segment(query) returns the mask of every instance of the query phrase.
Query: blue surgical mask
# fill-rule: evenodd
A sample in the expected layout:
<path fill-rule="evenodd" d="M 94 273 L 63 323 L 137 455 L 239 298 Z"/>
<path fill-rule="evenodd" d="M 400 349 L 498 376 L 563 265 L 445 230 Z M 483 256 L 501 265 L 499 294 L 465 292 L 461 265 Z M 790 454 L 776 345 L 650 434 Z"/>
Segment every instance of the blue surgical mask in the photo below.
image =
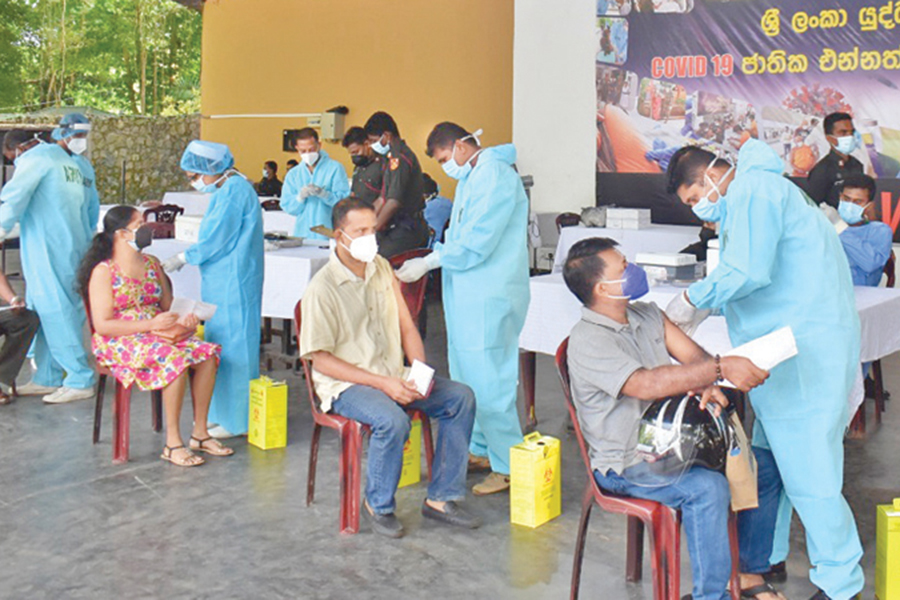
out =
<path fill-rule="evenodd" d="M 867 205 L 865 206 L 861 206 L 854 203 L 841 200 L 839 203 L 838 211 L 841 218 L 848 224 L 852 225 L 860 223 L 863 219 L 864 211 Z"/>
<path fill-rule="evenodd" d="M 375 152 L 381 155 L 386 155 L 389 150 L 389 146 L 382 143 L 383 135 L 374 143 L 370 144 L 371 149 Z"/>
<path fill-rule="evenodd" d="M 835 147 L 842 154 L 848 155 L 854 151 L 859 147 L 860 139 L 858 132 L 854 132 L 854 134 L 847 136 L 838 137 Z"/>
<path fill-rule="evenodd" d="M 719 222 L 722 218 L 724 214 L 724 197 L 717 184 L 709 176 L 708 172 L 718 159 L 718 157 L 709 164 L 704 175 L 705 179 L 711 184 L 711 188 L 707 194 L 702 197 L 699 202 L 692 207 L 692 210 L 697 217 L 703 221 L 708 222 Z M 725 173 L 719 180 L 720 183 L 725 180 L 734 168 L 732 164 Z M 710 198 L 713 192 L 717 193 L 718 197 L 716 202 L 712 202 Z"/>
<path fill-rule="evenodd" d="M 451 157 L 443 163 L 442 167 L 446 175 L 454 179 L 459 180 L 468 176 L 472 169 L 471 162 L 481 151 L 480 149 L 465 163 L 461 165 L 457 163 L 455 159 L 456 144 L 454 141 L 453 149 L 451 153 Z M 479 130 L 458 140 L 460 142 L 472 139 L 479 143 L 478 137 L 483 131 Z"/>
<path fill-rule="evenodd" d="M 635 300 L 644 296 L 649 292 L 649 285 L 646 273 L 643 268 L 634 263 L 628 263 L 621 279 L 605 281 L 603 283 L 622 283 L 622 295 L 609 295 L 608 297 L 614 299 L 620 299 Z"/>
<path fill-rule="evenodd" d="M 223 180 L 227 175 L 227 173 L 215 181 L 209 184 L 204 183 L 202 177 L 198 177 L 190 182 L 194 189 L 200 192 L 207 193 L 213 193 L 217 190 L 217 186 L 219 182 Z"/>

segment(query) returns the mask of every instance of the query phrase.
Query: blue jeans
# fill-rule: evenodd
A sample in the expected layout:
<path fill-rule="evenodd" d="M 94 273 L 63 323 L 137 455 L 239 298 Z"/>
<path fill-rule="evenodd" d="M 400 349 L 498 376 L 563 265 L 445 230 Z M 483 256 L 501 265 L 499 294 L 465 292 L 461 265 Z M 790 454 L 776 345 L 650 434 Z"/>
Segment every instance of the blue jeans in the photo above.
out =
<path fill-rule="evenodd" d="M 395 507 L 395 494 L 401 474 L 403 450 L 410 430 L 410 419 L 403 407 L 378 389 L 362 385 L 354 385 L 339 395 L 332 407 L 333 413 L 370 425 L 371 431 L 366 476 L 366 500 L 376 514 L 393 514 Z M 464 499 L 466 491 L 465 483 L 468 463 L 468 449 L 475 416 L 475 400 L 473 392 L 468 386 L 445 378 L 435 377 L 432 391 L 427 398 L 411 403 L 406 407 L 423 411 L 430 418 L 438 420 L 438 430 L 431 479 L 428 489 L 428 499 L 435 501 L 455 501 Z"/>
<path fill-rule="evenodd" d="M 678 479 L 655 486 L 637 485 L 628 480 L 629 472 L 641 466 L 637 465 L 626 469 L 621 476 L 610 469 L 605 476 L 595 469 L 594 476 L 600 487 L 614 494 L 657 501 L 672 508 L 680 509 L 690 556 L 693 579 L 693 600 L 726 600 L 730 597 L 727 591 L 731 570 L 731 557 L 729 544 L 728 525 L 730 494 L 727 480 L 721 473 L 697 467 L 691 468 Z"/>
<path fill-rule="evenodd" d="M 769 450 L 754 446 L 753 450 L 758 466 L 758 486 L 759 508 L 738 512 L 738 523 L 741 573 L 759 574 L 767 572 L 770 568 L 770 557 L 772 553 L 776 522 L 783 485 L 773 453 Z"/>

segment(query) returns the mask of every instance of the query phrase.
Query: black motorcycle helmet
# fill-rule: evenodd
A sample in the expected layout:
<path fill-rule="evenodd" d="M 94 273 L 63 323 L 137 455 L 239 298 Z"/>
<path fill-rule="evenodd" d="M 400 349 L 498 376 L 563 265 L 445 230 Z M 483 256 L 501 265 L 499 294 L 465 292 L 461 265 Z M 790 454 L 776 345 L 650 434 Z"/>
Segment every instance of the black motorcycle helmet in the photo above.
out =
<path fill-rule="evenodd" d="M 649 464 L 649 468 L 657 475 L 678 476 L 694 465 L 717 471 L 723 471 L 727 455 L 732 443 L 732 432 L 724 416 L 715 414 L 713 404 L 708 404 L 706 409 L 701 409 L 698 395 L 686 395 L 682 398 L 672 397 L 654 401 L 645 411 L 639 424 L 637 436 L 637 453 Z"/>

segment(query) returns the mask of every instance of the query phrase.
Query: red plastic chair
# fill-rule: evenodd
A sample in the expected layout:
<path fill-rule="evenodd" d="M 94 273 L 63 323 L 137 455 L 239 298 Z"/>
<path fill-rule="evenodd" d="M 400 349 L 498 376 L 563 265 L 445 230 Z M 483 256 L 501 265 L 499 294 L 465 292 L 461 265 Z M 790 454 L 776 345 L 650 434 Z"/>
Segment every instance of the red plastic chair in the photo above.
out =
<path fill-rule="evenodd" d="M 307 488 L 307 507 L 313 502 L 315 489 L 315 479 L 320 436 L 323 426 L 334 430 L 339 434 L 341 450 L 339 462 L 340 498 L 339 525 L 341 534 L 356 534 L 359 530 L 361 500 L 362 464 L 363 436 L 369 432 L 369 427 L 357 421 L 332 413 L 326 413 L 321 410 L 321 402 L 315 391 L 311 375 L 312 367 L 308 359 L 301 359 L 313 420 L 313 430 L 311 440 Z M 426 414 L 420 411 L 410 409 L 406 411 L 411 417 L 418 416 L 421 420 L 429 478 L 432 472 L 433 451 L 432 434 L 429 419 Z M 295 305 L 295 319 L 296 334 L 299 341 L 301 326 L 301 300 Z"/>
<path fill-rule="evenodd" d="M 131 386 L 126 387 L 116 379 L 113 409 L 113 463 L 118 464 L 127 462 L 129 457 L 130 415 Z M 107 377 L 115 378 L 112 372 L 99 364 L 95 364 L 98 377 L 98 382 L 95 406 L 92 443 L 99 443 L 102 415 L 103 402 Z M 152 420 L 153 430 L 158 433 L 162 431 L 162 390 L 151 390 Z M 92 337 L 95 331 L 92 321 L 89 296 L 86 290 L 83 294 L 83 300 Z"/>
<path fill-rule="evenodd" d="M 425 294 L 429 277 L 426 275 L 417 281 L 408 283 L 400 282 L 401 292 L 409 309 L 413 322 L 419 324 L 420 332 L 422 329 L 420 318 L 424 304 Z M 409 259 L 423 257 L 431 253 L 431 250 L 426 248 L 419 248 L 406 251 L 393 256 L 388 259 L 393 269 L 397 269 Z"/>
<path fill-rule="evenodd" d="M 578 226 L 581 222 L 581 218 L 579 214 L 570 212 L 566 212 L 558 215 L 555 220 L 556 226 L 559 233 L 563 227 Z"/>
<path fill-rule="evenodd" d="M 628 532 L 626 558 L 626 580 L 630 582 L 640 581 L 642 568 L 643 532 L 645 524 L 649 529 L 654 599 L 659 600 L 680 600 L 680 512 L 669 508 L 655 501 L 610 495 L 602 490 L 594 478 L 587 446 L 584 440 L 571 395 L 567 359 L 568 337 L 560 345 L 556 354 L 556 366 L 582 457 L 587 470 L 588 479 L 582 499 L 582 510 L 576 542 L 570 593 L 571 600 L 578 599 L 587 530 L 591 511 L 595 503 L 608 512 L 623 514 L 628 517 Z M 736 519 L 733 514 L 729 520 L 732 560 L 731 595 L 734 600 L 740 600 L 740 589 Z"/>
<path fill-rule="evenodd" d="M 184 214 L 184 208 L 180 206 L 172 204 L 162 204 L 157 206 L 146 209 L 143 213 L 145 224 L 152 229 L 154 239 L 167 239 L 174 238 L 175 230 L 175 220 L 177 216 Z M 152 215 L 155 218 L 152 222 L 149 217 Z"/>

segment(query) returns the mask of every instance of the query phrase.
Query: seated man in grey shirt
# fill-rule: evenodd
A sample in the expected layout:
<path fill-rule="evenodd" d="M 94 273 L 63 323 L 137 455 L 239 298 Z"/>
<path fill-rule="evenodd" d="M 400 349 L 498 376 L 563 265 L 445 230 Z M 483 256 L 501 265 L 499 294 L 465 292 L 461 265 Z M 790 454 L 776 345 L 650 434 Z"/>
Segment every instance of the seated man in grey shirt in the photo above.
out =
<path fill-rule="evenodd" d="M 728 530 L 730 494 L 724 474 L 694 466 L 676 479 L 652 482 L 636 477 L 643 463 L 636 451 L 636 431 L 648 401 L 695 392 L 702 395 L 702 406 L 711 401 L 724 407 L 729 402 L 715 384 L 726 377 L 744 392 L 763 383 L 769 374 L 743 357 L 712 357 L 669 320 L 654 303 L 630 302 L 647 292 L 646 275 L 637 265 L 629 265 L 610 238 L 593 238 L 580 241 L 570 249 L 563 272 L 567 286 L 584 305 L 581 319 L 571 331 L 568 357 L 573 399 L 582 431 L 590 450 L 591 465 L 598 484 L 610 493 L 654 500 L 682 511 L 693 574 L 693 600 L 724 600 L 729 598 L 727 587 L 731 570 Z M 775 600 L 783 597 L 765 583 L 761 575 L 741 573 L 742 597 Z M 760 532 L 760 541 L 753 544 L 753 551 L 768 561 L 773 532 Z M 776 510 L 778 491 L 760 490 L 761 505 L 766 494 L 766 510 Z M 742 544 L 741 564 L 746 563 Z"/>

